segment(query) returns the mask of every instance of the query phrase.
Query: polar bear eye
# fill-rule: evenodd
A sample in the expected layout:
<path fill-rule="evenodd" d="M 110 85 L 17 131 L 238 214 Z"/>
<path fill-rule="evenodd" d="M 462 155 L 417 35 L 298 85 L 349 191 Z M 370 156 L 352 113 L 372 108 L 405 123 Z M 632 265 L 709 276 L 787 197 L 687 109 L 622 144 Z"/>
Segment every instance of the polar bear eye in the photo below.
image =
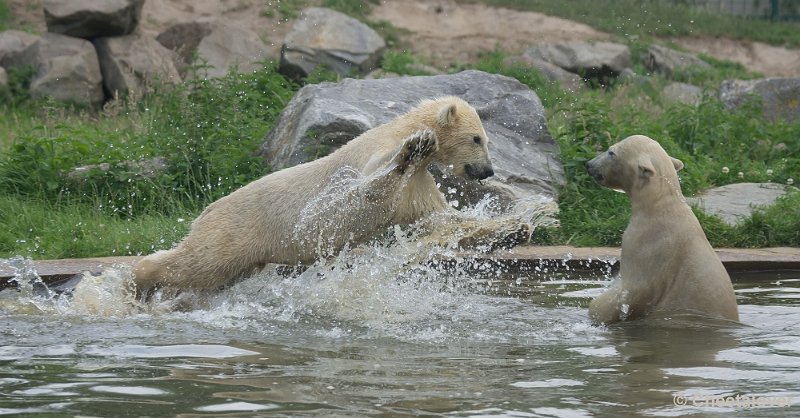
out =
<path fill-rule="evenodd" d="M 612 157 L 614 157 L 616 155 L 612 150 L 608 150 L 608 155 Z"/>
<path fill-rule="evenodd" d="M 477 144 L 480 144 L 481 142 L 481 137 L 476 135 L 476 136 L 473 137 L 473 141 Z"/>

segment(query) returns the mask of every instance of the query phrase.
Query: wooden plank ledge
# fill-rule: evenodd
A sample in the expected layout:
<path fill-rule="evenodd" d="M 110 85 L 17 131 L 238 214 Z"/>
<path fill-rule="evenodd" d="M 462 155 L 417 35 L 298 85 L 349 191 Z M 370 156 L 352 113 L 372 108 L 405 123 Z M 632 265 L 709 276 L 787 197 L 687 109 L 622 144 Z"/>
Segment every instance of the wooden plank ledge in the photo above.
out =
<path fill-rule="evenodd" d="M 541 269 L 545 267 L 549 271 L 587 271 L 592 270 L 609 271 L 617 268 L 621 249 L 613 247 L 528 246 L 521 246 L 508 250 L 499 250 L 490 254 L 466 252 L 459 254 L 461 258 L 479 261 L 491 261 L 512 271 Z M 731 272 L 756 271 L 800 270 L 800 248 L 778 247 L 755 249 L 723 248 L 715 250 L 726 268 Z M 137 256 L 118 256 L 116 257 L 100 257 L 80 259 L 34 260 L 33 264 L 40 277 L 47 284 L 60 282 L 87 271 L 96 275 L 115 264 L 123 264 L 132 265 L 143 257 Z M 8 281 L 14 277 L 15 271 L 5 259 L 0 259 L 0 289 L 13 284 Z"/>
<path fill-rule="evenodd" d="M 101 257 L 78 259 L 33 260 L 33 265 L 37 273 L 44 283 L 48 284 L 60 282 L 87 271 L 93 274 L 100 274 L 103 270 L 116 264 L 124 264 L 131 265 L 143 257 L 137 256 L 116 256 L 112 257 Z M 9 264 L 8 259 L 0 259 L 0 289 L 13 285 L 8 281 L 14 277 L 16 270 Z"/>
<path fill-rule="evenodd" d="M 509 250 L 497 251 L 490 255 L 464 253 L 464 256 L 477 259 L 488 258 L 495 260 L 502 264 L 541 264 L 549 267 L 556 268 L 560 265 L 568 266 L 573 270 L 580 270 L 604 268 L 611 266 L 618 266 L 621 250 L 617 247 L 580 247 L 558 246 L 520 246 Z M 746 248 L 719 248 L 715 250 L 728 271 L 732 272 L 749 271 L 800 270 L 800 248 L 788 247 L 775 247 L 754 249 Z"/>

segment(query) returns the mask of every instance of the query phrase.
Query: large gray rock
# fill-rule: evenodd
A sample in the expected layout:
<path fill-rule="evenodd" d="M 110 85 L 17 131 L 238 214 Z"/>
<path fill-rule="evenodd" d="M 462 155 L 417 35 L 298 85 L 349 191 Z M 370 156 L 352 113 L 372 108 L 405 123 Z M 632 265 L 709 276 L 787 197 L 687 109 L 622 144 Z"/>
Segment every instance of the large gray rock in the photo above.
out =
<path fill-rule="evenodd" d="M 22 64 L 21 60 L 23 53 L 28 47 L 39 39 L 39 36 L 16 30 L 0 31 L 0 66 L 7 68 L 12 68 Z"/>
<path fill-rule="evenodd" d="M 711 65 L 693 55 L 674 50 L 661 45 L 651 45 L 648 49 L 642 56 L 642 61 L 646 68 L 652 72 L 660 74 L 669 77 L 677 73 L 690 71 L 700 69 L 702 70 L 711 69 Z"/>
<path fill-rule="evenodd" d="M 30 89 L 32 97 L 36 98 L 51 97 L 62 102 L 96 106 L 101 105 L 105 98 L 102 86 L 102 76 L 96 51 L 91 42 L 81 39 L 48 32 L 27 48 L 23 53 L 20 62 L 24 65 L 31 65 L 36 69 L 36 73 L 32 79 Z"/>
<path fill-rule="evenodd" d="M 366 25 L 355 19 L 338 12 L 323 8 L 307 8 L 302 11 L 285 40 L 281 52 L 280 71 L 291 77 L 304 77 L 312 73 L 318 65 L 323 65 L 343 76 L 347 76 L 354 72 L 365 74 L 376 67 L 386 47 L 385 41 L 373 30 Z"/>
<path fill-rule="evenodd" d="M 618 81 L 625 84 L 638 85 L 645 85 L 651 83 L 651 78 L 647 76 L 638 74 L 631 68 L 625 68 L 617 77 Z"/>
<path fill-rule="evenodd" d="M 42 4 L 46 23 L 49 32 L 57 33 L 87 39 L 98 37 L 118 36 L 132 33 L 138 24 L 140 19 L 144 0 L 43 0 Z"/>
<path fill-rule="evenodd" d="M 663 98 L 668 102 L 676 102 L 686 104 L 692 106 L 697 106 L 701 103 L 703 95 L 703 91 L 700 87 L 685 83 L 673 82 L 668 85 L 663 89 L 662 94 Z"/>
<path fill-rule="evenodd" d="M 741 106 L 754 97 L 761 99 L 763 106 L 763 116 L 769 120 L 780 120 L 792 122 L 800 122 L 800 106 L 798 102 L 800 98 L 800 78 L 767 78 L 755 80 L 726 80 L 721 83 L 719 91 L 719 96 L 725 107 L 729 109 L 735 109 Z"/>
<path fill-rule="evenodd" d="M 558 185 L 563 184 L 563 169 L 558 156 L 558 147 L 548 130 L 542 104 L 534 92 L 514 79 L 477 71 L 465 71 L 458 74 L 366 80 L 346 79 L 338 83 L 325 83 L 305 86 L 293 98 L 282 113 L 275 128 L 268 134 L 262 147 L 262 155 L 274 170 L 306 162 L 319 154 L 326 154 L 367 130 L 385 123 L 406 112 L 423 99 L 452 95 L 461 97 L 477 109 L 489 136 L 489 150 L 496 174 L 482 185 L 477 182 L 468 182 L 454 176 L 443 177 L 441 170 L 433 170 L 445 188 L 455 187 L 464 192 L 462 203 L 474 204 L 487 193 L 497 196 L 501 204 L 508 204 L 519 199 L 555 197 Z"/>
<path fill-rule="evenodd" d="M 167 49 L 150 36 L 137 34 L 118 37 L 106 38 L 100 38 L 94 41 L 100 62 L 104 85 L 109 95 L 114 96 L 118 94 L 125 95 L 133 91 L 141 95 L 148 93 L 151 87 L 159 83 L 174 84 L 179 83 L 181 79 L 175 66 L 174 52 Z"/>
<path fill-rule="evenodd" d="M 178 67 L 182 75 L 187 76 L 186 69 L 196 59 L 204 66 L 197 75 L 201 77 L 215 78 L 224 77 L 231 69 L 236 68 L 241 72 L 251 72 L 263 68 L 263 61 L 276 59 L 271 55 L 269 47 L 259 38 L 258 34 L 235 23 L 224 19 L 212 20 L 204 19 L 196 21 L 181 23 L 174 25 L 158 35 L 157 40 L 167 48 L 177 52 L 180 58 Z M 192 79 L 193 75 L 189 73 L 187 77 Z"/>
<path fill-rule="evenodd" d="M 605 42 L 573 41 L 564 41 L 562 42 L 542 42 L 537 44 L 525 51 L 524 55 L 532 59 L 537 59 L 549 62 L 570 72 L 578 74 L 585 78 L 595 78 L 605 82 L 617 76 L 626 68 L 631 67 L 630 49 L 624 44 Z"/>
<path fill-rule="evenodd" d="M 158 42 L 168 49 L 177 53 L 179 60 L 176 64 L 182 76 L 189 65 L 193 64 L 196 57 L 197 49 L 201 41 L 211 33 L 213 24 L 213 20 L 204 19 L 197 21 L 177 23 L 171 26 L 159 34 L 156 38 Z"/>
<path fill-rule="evenodd" d="M 695 198 L 687 199 L 691 204 L 696 205 L 708 213 L 718 216 L 729 225 L 736 225 L 742 220 L 751 216 L 755 208 L 771 206 L 779 198 L 793 190 L 798 190 L 792 187 L 773 183 L 736 183 L 707 190 Z"/>
<path fill-rule="evenodd" d="M 527 51 L 518 57 L 512 57 L 506 61 L 509 63 L 517 63 L 527 65 L 535 69 L 549 80 L 557 83 L 561 87 L 571 92 L 577 92 L 585 89 L 586 85 L 583 79 L 578 75 L 568 71 L 552 63 L 530 56 Z"/>

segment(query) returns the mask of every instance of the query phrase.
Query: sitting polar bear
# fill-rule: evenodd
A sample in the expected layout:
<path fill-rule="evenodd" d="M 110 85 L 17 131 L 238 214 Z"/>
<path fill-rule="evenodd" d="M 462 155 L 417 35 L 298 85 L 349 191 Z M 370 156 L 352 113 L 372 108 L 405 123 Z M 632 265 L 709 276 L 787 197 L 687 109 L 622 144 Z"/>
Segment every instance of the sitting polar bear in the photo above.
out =
<path fill-rule="evenodd" d="M 386 124 L 369 130 L 326 157 L 269 174 L 210 204 L 194 222 L 188 236 L 174 249 L 157 252 L 144 258 L 135 265 L 133 272 L 137 288 L 141 293 L 158 286 L 176 289 L 215 289 L 270 264 L 307 264 L 335 254 L 349 243 L 357 244 L 379 235 L 391 224 L 409 224 L 433 212 L 452 210 L 426 167 L 434 161 L 450 167 L 454 175 L 476 179 L 484 179 L 494 174 L 488 153 L 487 136 L 476 110 L 463 100 L 455 97 L 446 97 L 435 100 L 424 101 L 407 113 Z"/>
<path fill-rule="evenodd" d="M 625 192 L 632 201 L 632 217 L 623 235 L 619 277 L 606 291 L 591 302 L 589 312 L 593 323 L 607 324 L 640 318 L 655 314 L 694 313 L 738 322 L 738 314 L 734 291 L 728 274 L 706 237 L 699 223 L 681 193 L 677 172 L 684 167 L 682 162 L 669 156 L 657 142 L 645 136 L 635 135 L 622 140 L 587 163 L 588 173 L 601 185 Z"/>

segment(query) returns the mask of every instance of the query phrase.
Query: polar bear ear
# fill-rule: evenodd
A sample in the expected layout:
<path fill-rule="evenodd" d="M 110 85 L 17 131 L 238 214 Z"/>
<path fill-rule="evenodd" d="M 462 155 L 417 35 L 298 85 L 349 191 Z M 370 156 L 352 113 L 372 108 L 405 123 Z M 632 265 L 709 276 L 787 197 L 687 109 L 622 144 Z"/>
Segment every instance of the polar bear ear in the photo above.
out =
<path fill-rule="evenodd" d="M 438 118 L 438 124 L 441 126 L 447 126 L 455 122 L 457 115 L 457 108 L 455 104 L 448 104 L 439 111 Z"/>
<path fill-rule="evenodd" d="M 684 165 L 682 161 L 678 159 L 671 157 L 670 157 L 672 161 L 674 167 L 677 173 L 677 171 L 679 171 L 684 168 Z"/>
<path fill-rule="evenodd" d="M 640 177 L 644 178 L 648 178 L 652 177 L 655 173 L 655 169 L 650 158 L 643 157 L 639 159 L 639 173 Z"/>

